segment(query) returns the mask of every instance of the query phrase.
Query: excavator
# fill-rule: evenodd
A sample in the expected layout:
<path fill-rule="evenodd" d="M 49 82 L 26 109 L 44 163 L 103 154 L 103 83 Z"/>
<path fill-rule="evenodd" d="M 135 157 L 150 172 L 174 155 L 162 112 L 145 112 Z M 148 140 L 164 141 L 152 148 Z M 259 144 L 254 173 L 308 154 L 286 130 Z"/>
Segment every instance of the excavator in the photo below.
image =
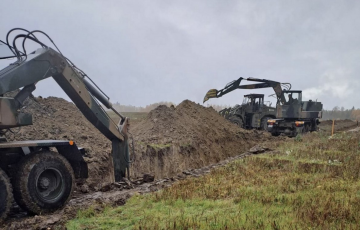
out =
<path fill-rule="evenodd" d="M 228 83 L 225 88 L 220 90 L 212 89 L 208 91 L 204 98 L 204 103 L 211 98 L 218 98 L 236 89 L 253 89 L 273 87 L 277 101 L 276 108 L 269 108 L 263 105 L 261 99 L 258 104 L 244 104 L 240 106 L 238 105 L 230 109 L 224 109 L 220 114 L 224 116 L 225 111 L 225 117 L 232 122 L 244 128 L 261 128 L 268 131 L 274 136 L 278 136 L 284 134 L 290 137 L 294 137 L 300 134 L 318 130 L 318 126 L 320 123 L 319 119 L 322 118 L 322 110 L 323 106 L 321 102 L 309 100 L 310 101 L 302 101 L 302 90 L 291 90 L 291 83 L 282 83 L 265 79 L 251 78 L 239 78 L 238 80 Z M 257 84 L 244 85 L 240 85 L 242 80 L 262 82 Z M 263 98 L 263 93 L 253 97 Z"/>
<path fill-rule="evenodd" d="M 125 117 L 113 108 L 109 97 L 80 69 L 64 56 L 50 37 L 42 31 L 38 30 L 29 31 L 21 28 L 14 28 L 8 32 L 5 41 L 0 41 L 0 59 L 16 58 L 17 60 L 0 71 L 0 205 L 0 223 L 5 219 L 12 205 L 13 199 L 22 208 L 32 214 L 42 214 L 52 212 L 61 208 L 69 201 L 73 193 L 75 178 L 88 178 L 88 167 L 83 157 L 85 152 L 83 148 L 77 146 L 74 140 L 37 140 L 15 141 L 10 142 L 6 140 L 5 134 L 12 129 L 33 124 L 32 115 L 23 111 L 24 103 L 31 96 L 39 81 L 52 77 L 73 102 L 85 117 L 106 137 L 112 142 L 112 158 L 114 169 L 113 181 L 119 181 L 129 173 L 130 156 L 129 151 L 129 118 Z M 27 54 L 25 43 L 30 40 L 40 47 L 34 51 Z M 104 107 L 112 110 L 120 117 L 117 123 L 109 117 Z M 55 48 L 51 48 L 37 38 L 39 34 L 48 38 Z M 9 34 L 17 32 L 11 43 L 9 43 Z M 6 97 L 7 93 L 17 91 L 15 97 Z M 23 48 L 18 47 L 20 41 Z"/>
<path fill-rule="evenodd" d="M 264 100 L 264 94 L 249 94 L 244 96 L 243 104 L 237 105 L 231 108 L 226 108 L 218 112 L 224 117 L 233 123 L 243 128 L 251 129 L 255 128 L 260 129 L 267 130 L 267 121 L 276 118 L 276 108 L 272 107 L 271 108 L 271 104 L 267 105 Z M 240 78 L 227 84 L 223 89 L 219 90 L 214 89 L 210 89 L 205 96 L 203 102 L 204 103 L 211 98 L 218 98 L 233 91 L 237 89 L 255 89 L 272 87 L 274 89 L 277 99 L 281 101 L 285 101 L 282 95 L 283 90 L 282 87 L 286 88 L 288 91 L 291 87 L 291 83 L 282 83 L 274 81 L 264 79 L 252 78 L 244 78 L 240 77 Z M 244 85 L 240 85 L 243 80 L 259 83 Z"/>

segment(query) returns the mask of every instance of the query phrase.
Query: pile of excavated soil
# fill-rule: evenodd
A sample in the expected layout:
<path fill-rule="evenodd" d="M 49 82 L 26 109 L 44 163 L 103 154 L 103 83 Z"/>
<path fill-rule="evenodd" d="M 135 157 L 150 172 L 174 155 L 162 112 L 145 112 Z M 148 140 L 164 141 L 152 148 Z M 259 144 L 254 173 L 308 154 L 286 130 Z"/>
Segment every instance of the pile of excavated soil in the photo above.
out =
<path fill-rule="evenodd" d="M 274 138 L 268 133 L 254 130 L 244 130 L 226 120 L 222 117 L 212 108 L 206 108 L 189 100 L 185 100 L 175 108 L 175 107 L 160 106 L 150 112 L 147 118 L 138 124 L 132 131 L 136 143 L 134 161 L 132 165 L 132 175 L 136 177 L 146 173 L 154 174 L 156 178 L 172 177 L 188 169 L 198 168 L 218 162 L 226 158 L 240 154 L 257 144 Z"/>
<path fill-rule="evenodd" d="M 109 168 L 111 168 L 110 158 L 111 154 L 111 142 L 96 129 L 82 114 L 74 104 L 63 99 L 52 97 L 47 98 L 36 98 L 36 101 L 32 99 L 27 100 L 25 106 L 24 111 L 33 114 L 33 125 L 31 126 L 22 127 L 17 134 L 7 133 L 7 138 L 9 141 L 14 140 L 40 140 L 44 139 L 67 140 L 74 140 L 79 147 L 84 147 L 86 152 L 84 159 L 88 163 L 89 171 L 89 177 L 87 181 L 89 185 L 94 187 L 100 182 L 110 182 L 110 175 Z M 18 128 L 12 130 L 17 132 Z"/>

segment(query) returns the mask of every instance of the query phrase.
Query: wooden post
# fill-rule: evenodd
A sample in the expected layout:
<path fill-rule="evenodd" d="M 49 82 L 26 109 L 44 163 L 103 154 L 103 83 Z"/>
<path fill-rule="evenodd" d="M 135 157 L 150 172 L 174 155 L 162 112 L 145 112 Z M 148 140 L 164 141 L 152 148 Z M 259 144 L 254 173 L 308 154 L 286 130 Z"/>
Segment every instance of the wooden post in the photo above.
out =
<path fill-rule="evenodd" d="M 335 120 L 333 119 L 332 129 L 332 133 L 331 136 L 333 136 L 334 132 L 334 126 Z"/>

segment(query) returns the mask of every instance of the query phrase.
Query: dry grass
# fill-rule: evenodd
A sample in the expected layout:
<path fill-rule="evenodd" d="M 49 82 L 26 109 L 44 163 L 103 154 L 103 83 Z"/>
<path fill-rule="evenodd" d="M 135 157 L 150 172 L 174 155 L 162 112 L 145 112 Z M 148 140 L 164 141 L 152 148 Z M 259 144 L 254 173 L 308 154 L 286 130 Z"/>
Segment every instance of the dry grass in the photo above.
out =
<path fill-rule="evenodd" d="M 360 229 L 360 184 L 359 180 L 360 172 L 360 138 L 358 134 L 340 134 L 331 139 L 318 133 L 314 133 L 303 137 L 299 137 L 280 146 L 276 153 L 250 157 L 231 163 L 225 167 L 214 170 L 209 174 L 200 178 L 187 179 L 159 192 L 143 196 L 138 195 L 130 199 L 125 206 L 106 209 L 104 213 L 100 214 L 89 215 L 89 210 L 79 212 L 78 218 L 68 223 L 68 229 Z"/>

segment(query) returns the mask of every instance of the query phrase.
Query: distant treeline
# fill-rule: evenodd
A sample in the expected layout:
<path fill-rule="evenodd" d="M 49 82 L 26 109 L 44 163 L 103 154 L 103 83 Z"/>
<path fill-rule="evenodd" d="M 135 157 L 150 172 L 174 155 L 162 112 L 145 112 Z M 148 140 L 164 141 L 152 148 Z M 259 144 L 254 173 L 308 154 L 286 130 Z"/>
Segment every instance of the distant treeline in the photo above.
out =
<path fill-rule="evenodd" d="M 343 107 L 336 106 L 331 110 L 323 110 L 323 114 L 322 119 L 326 120 L 333 119 L 343 119 L 360 120 L 360 109 L 355 109 L 355 107 L 354 107 L 351 109 L 346 109 Z M 225 108 L 228 108 L 232 106 L 226 105 L 207 105 L 207 107 L 212 107 L 217 111 L 219 111 Z"/>
<path fill-rule="evenodd" d="M 323 118 L 324 120 L 329 119 L 345 119 L 360 120 L 360 109 L 355 109 L 354 107 L 351 109 L 346 109 L 343 107 L 336 106 L 331 110 L 323 110 Z"/>
<path fill-rule="evenodd" d="M 323 115 L 322 119 L 326 120 L 331 119 L 345 119 L 360 120 L 360 109 L 355 109 L 354 107 L 351 109 L 346 109 L 343 107 L 336 106 L 331 110 L 323 110 Z M 160 102 L 151 104 L 144 107 L 140 107 L 129 105 L 122 105 L 118 103 L 114 103 L 114 108 L 120 112 L 148 112 L 154 109 L 160 105 L 164 105 L 168 106 L 168 107 L 172 105 L 176 106 L 176 104 L 171 102 L 169 102 L 163 101 L 165 102 Z M 207 104 L 204 106 L 213 108 L 217 111 L 219 111 L 225 108 L 232 107 L 229 105 L 221 105 Z"/>
<path fill-rule="evenodd" d="M 208 104 L 204 106 L 209 107 L 211 107 L 215 109 L 217 111 L 219 111 L 225 108 L 228 108 L 233 106 L 227 105 L 218 105 Z"/>
<path fill-rule="evenodd" d="M 115 103 L 114 106 L 115 109 L 120 112 L 149 112 L 154 109 L 160 105 L 165 105 L 169 107 L 169 106 L 174 105 L 175 107 L 175 104 L 171 102 L 157 102 L 159 103 L 154 103 L 146 106 L 144 107 L 140 107 L 129 105 L 122 105 L 119 103 Z"/>
<path fill-rule="evenodd" d="M 176 104 L 171 102 L 169 102 L 163 101 L 165 102 L 160 102 L 151 104 L 144 107 L 135 106 L 129 105 L 122 105 L 119 103 L 118 102 L 114 104 L 114 107 L 117 111 L 122 112 L 149 112 L 154 109 L 160 105 L 165 105 L 169 107 L 172 105 L 176 106 Z M 222 105 L 217 105 L 207 104 L 206 107 L 212 107 L 217 111 L 219 111 L 225 108 L 227 108 L 231 106 L 229 104 L 228 106 Z"/>

